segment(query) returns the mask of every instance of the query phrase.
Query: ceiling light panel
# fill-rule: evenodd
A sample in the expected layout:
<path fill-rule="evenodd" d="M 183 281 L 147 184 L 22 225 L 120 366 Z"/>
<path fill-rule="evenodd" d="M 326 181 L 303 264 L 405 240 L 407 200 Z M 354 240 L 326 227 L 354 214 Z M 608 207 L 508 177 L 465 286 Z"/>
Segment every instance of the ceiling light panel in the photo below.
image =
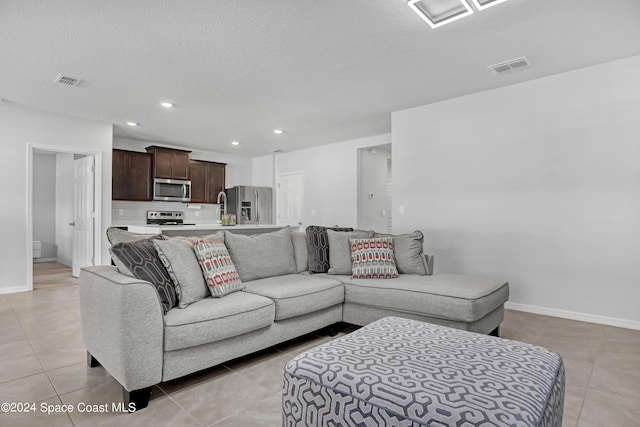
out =
<path fill-rule="evenodd" d="M 469 15 L 473 13 L 473 9 L 463 0 L 409 0 L 408 5 L 424 20 L 434 29 L 451 22 Z"/>
<path fill-rule="evenodd" d="M 501 3 L 505 2 L 507 0 L 471 0 L 476 8 L 478 9 L 476 10 L 482 10 Z"/>

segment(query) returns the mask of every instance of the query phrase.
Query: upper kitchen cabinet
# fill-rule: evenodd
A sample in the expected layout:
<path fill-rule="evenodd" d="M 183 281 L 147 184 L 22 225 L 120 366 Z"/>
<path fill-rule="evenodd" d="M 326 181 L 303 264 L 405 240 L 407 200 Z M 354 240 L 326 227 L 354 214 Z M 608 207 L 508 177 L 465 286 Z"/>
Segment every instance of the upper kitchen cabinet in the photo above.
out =
<path fill-rule="evenodd" d="M 225 176 L 226 164 L 222 163 L 202 161 L 198 160 L 191 160 L 190 164 L 191 180 L 191 203 L 217 203 L 217 196 L 220 191 L 224 191 L 225 187 Z"/>
<path fill-rule="evenodd" d="M 154 146 L 146 147 L 147 152 L 153 155 L 153 178 L 159 178 L 185 180 L 190 180 L 190 151 L 180 150 Z"/>
<path fill-rule="evenodd" d="M 112 156 L 112 200 L 148 201 L 152 200 L 152 182 L 151 178 L 152 168 L 152 154 L 115 149 L 114 148 Z"/>

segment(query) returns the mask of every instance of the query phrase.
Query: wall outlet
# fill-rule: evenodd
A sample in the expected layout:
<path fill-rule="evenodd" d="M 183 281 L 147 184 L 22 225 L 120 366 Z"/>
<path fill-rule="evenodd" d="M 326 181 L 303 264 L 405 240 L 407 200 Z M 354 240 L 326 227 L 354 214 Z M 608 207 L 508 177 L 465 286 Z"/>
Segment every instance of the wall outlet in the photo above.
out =
<path fill-rule="evenodd" d="M 198 217 L 200 216 L 200 211 L 198 210 L 195 211 L 195 216 Z"/>
<path fill-rule="evenodd" d="M 404 215 L 405 213 L 405 207 L 404 205 L 400 205 L 398 208 L 399 212 L 400 215 Z"/>
<path fill-rule="evenodd" d="M 316 211 L 317 210 L 313 209 L 311 211 L 311 216 L 314 217 L 316 216 Z"/>
<path fill-rule="evenodd" d="M 118 209 L 118 216 L 124 216 L 124 209 Z"/>

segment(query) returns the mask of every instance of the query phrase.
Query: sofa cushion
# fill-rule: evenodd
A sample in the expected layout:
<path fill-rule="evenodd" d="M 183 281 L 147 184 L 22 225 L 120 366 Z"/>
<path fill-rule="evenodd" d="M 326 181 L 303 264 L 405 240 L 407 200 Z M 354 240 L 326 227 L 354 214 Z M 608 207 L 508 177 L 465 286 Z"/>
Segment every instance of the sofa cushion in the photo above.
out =
<path fill-rule="evenodd" d="M 198 240 L 194 242 L 193 249 L 205 280 L 210 292 L 213 297 L 221 297 L 233 292 L 242 290 L 243 286 L 234 264 L 224 243 L 220 240 Z"/>
<path fill-rule="evenodd" d="M 348 276 L 339 276 L 345 287 L 345 303 L 350 303 L 429 316 L 437 318 L 468 322 L 472 322 L 480 319 L 507 301 L 509 292 L 508 284 L 504 281 L 469 276 L 449 274 L 441 274 L 432 276 L 400 275 L 398 279 L 392 281 L 371 279 L 353 279 Z"/>
<path fill-rule="evenodd" d="M 250 236 L 236 234 L 225 231 L 225 243 L 237 270 L 242 282 L 246 282 L 268 277 L 297 273 L 290 228 L 286 227 L 278 231 Z"/>
<path fill-rule="evenodd" d="M 298 273 L 300 273 L 308 270 L 308 255 L 306 234 L 301 232 L 292 232 L 291 234 L 294 251 L 294 256 Z"/>
<path fill-rule="evenodd" d="M 368 278 L 379 279 L 389 279 L 398 277 L 394 256 L 394 250 L 393 239 L 390 237 L 376 237 L 360 239 L 356 238 L 350 238 L 352 263 L 352 278 L 357 279 L 364 279 Z"/>
<path fill-rule="evenodd" d="M 274 319 L 275 307 L 271 300 L 257 295 L 240 291 L 228 295 L 223 298 L 214 298 L 208 297 L 194 303 L 185 309 L 178 309 L 172 310 L 165 315 L 165 350 L 168 351 L 191 347 L 210 343 L 256 330 L 271 325 Z"/>
<path fill-rule="evenodd" d="M 326 273 L 329 269 L 329 242 L 327 232 L 329 228 L 321 226 L 312 225 L 307 227 L 305 231 L 308 255 L 308 268 L 311 273 Z M 333 227 L 332 230 L 337 231 L 353 231 L 353 228 L 349 228 Z"/>
<path fill-rule="evenodd" d="M 342 284 L 337 280 L 310 275 L 292 274 L 289 275 L 267 278 L 254 281 L 245 285 L 245 292 L 252 293 L 266 297 L 274 301 L 275 305 L 275 320 L 281 320 L 317 311 L 344 302 L 344 292 Z"/>
<path fill-rule="evenodd" d="M 199 300 L 209 295 L 200 267 L 193 249 L 193 245 L 189 240 L 172 238 L 167 240 L 153 240 L 153 243 L 158 253 L 160 259 L 165 267 L 175 286 L 176 293 L 178 298 L 178 308 L 185 308 L 190 304 Z"/>
<path fill-rule="evenodd" d="M 349 240 L 351 238 L 368 238 L 373 236 L 374 232 L 372 231 L 337 231 L 328 229 L 327 232 L 329 243 L 329 262 L 330 266 L 327 273 L 331 275 L 352 274 L 351 246 Z"/>
<path fill-rule="evenodd" d="M 375 237 L 392 237 L 394 245 L 394 253 L 396 265 L 399 273 L 404 274 L 409 274 L 428 275 L 428 268 L 423 253 L 423 246 L 424 236 L 422 232 L 417 230 L 412 233 L 396 235 L 384 234 L 375 233 Z"/>
<path fill-rule="evenodd" d="M 118 266 L 119 270 L 125 274 L 124 270 L 131 272 L 131 276 L 152 283 L 157 290 L 162 307 L 165 313 L 177 305 L 177 297 L 174 285 L 166 269 L 160 259 L 154 245 L 150 239 L 126 243 L 125 242 L 112 245 L 111 250 L 114 255 L 116 263 L 121 263 L 124 268 L 122 271 Z"/>

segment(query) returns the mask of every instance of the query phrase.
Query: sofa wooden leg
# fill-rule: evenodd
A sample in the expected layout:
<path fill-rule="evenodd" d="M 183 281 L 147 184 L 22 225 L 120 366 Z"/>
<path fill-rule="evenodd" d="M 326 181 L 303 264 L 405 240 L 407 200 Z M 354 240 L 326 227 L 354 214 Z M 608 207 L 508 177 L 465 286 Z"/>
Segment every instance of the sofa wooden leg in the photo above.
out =
<path fill-rule="evenodd" d="M 494 329 L 494 330 L 489 333 L 489 335 L 497 337 L 500 337 L 499 330 L 500 327 L 499 326 Z"/>
<path fill-rule="evenodd" d="M 141 389 L 130 391 L 126 390 L 123 386 L 123 398 L 125 406 L 129 412 L 133 412 L 147 407 L 149 402 L 152 389 L 152 387 L 148 387 Z"/>
<path fill-rule="evenodd" d="M 95 367 L 100 366 L 100 362 L 96 359 L 87 351 L 87 365 L 92 368 Z"/>

